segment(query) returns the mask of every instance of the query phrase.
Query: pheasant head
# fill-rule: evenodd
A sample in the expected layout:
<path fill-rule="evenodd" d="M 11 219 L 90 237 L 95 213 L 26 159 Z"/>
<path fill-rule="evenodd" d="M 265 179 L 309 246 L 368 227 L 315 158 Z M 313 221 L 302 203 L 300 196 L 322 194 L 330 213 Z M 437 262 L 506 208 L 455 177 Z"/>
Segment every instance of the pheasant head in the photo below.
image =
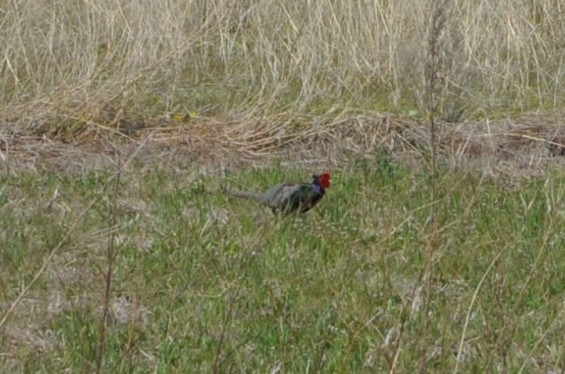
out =
<path fill-rule="evenodd" d="M 325 172 L 322 173 L 318 175 L 313 175 L 313 184 L 319 186 L 324 189 L 327 189 L 330 185 L 331 181 L 331 177 L 329 173 Z"/>

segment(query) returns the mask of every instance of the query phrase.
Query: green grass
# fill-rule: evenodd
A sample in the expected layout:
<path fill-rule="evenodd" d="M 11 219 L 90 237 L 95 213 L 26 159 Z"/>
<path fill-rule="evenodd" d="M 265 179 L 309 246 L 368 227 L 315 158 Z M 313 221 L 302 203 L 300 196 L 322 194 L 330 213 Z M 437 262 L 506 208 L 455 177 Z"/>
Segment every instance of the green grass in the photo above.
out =
<path fill-rule="evenodd" d="M 560 326 L 564 323 L 565 267 L 563 208 L 564 174 L 551 171 L 546 179 L 524 179 L 512 184 L 473 173 L 443 169 L 438 180 L 437 223 L 439 229 L 429 303 L 429 326 L 424 328 L 425 285 L 422 274 L 428 260 L 430 176 L 384 159 L 379 162 L 351 162 L 349 170 L 333 170 L 332 186 L 321 204 L 301 218 L 275 220 L 269 210 L 249 202 L 229 199 L 221 193 L 222 184 L 262 190 L 281 180 L 308 180 L 309 172 L 279 168 L 231 170 L 228 175 L 135 168 L 104 188 L 113 171 L 80 175 L 58 174 L 51 172 L 24 173 L 0 179 L 1 262 L 0 269 L 2 316 L 52 253 L 51 262 L 8 317 L 0 335 L 0 371 L 36 372 L 91 371 L 95 365 L 110 239 L 114 237 L 114 267 L 103 369 L 107 372 L 267 372 L 279 368 L 285 372 L 384 372 L 394 365 L 399 372 L 414 372 L 424 359 L 429 371 L 453 372 L 460 347 L 460 372 L 520 371 L 533 372 L 563 369 L 565 362 Z"/>

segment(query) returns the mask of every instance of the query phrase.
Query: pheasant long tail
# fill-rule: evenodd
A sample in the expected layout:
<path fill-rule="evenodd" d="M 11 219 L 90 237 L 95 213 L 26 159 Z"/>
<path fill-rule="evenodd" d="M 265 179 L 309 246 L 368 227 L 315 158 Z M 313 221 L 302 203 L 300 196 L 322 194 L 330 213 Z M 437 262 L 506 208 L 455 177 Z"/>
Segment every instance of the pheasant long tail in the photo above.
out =
<path fill-rule="evenodd" d="M 233 190 L 229 190 L 228 192 L 230 196 L 246 199 L 255 201 L 260 202 L 265 202 L 265 199 L 263 194 L 253 192 L 243 191 Z"/>

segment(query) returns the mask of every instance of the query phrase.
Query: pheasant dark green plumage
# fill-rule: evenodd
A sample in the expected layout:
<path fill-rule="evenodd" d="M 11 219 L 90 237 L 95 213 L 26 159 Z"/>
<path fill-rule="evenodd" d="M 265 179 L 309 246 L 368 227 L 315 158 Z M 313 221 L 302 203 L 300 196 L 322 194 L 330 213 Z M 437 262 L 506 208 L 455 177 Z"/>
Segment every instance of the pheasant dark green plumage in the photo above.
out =
<path fill-rule="evenodd" d="M 329 187 L 331 178 L 329 173 L 323 173 L 319 175 L 314 175 L 312 183 L 281 183 L 273 187 L 264 193 L 260 193 L 241 191 L 229 191 L 230 195 L 260 202 L 267 205 L 276 214 L 281 214 L 304 213 L 311 209 L 322 199 L 325 194 L 325 190 Z"/>

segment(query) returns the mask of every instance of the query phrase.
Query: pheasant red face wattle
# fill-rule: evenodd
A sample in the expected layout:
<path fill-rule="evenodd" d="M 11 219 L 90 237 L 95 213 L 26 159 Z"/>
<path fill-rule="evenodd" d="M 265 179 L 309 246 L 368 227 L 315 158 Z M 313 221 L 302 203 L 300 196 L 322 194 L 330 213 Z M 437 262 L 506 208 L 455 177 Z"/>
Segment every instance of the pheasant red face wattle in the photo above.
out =
<path fill-rule="evenodd" d="M 331 181 L 331 177 L 329 173 L 325 172 L 318 176 L 319 180 L 319 184 L 322 188 L 326 189 L 329 188 Z"/>

